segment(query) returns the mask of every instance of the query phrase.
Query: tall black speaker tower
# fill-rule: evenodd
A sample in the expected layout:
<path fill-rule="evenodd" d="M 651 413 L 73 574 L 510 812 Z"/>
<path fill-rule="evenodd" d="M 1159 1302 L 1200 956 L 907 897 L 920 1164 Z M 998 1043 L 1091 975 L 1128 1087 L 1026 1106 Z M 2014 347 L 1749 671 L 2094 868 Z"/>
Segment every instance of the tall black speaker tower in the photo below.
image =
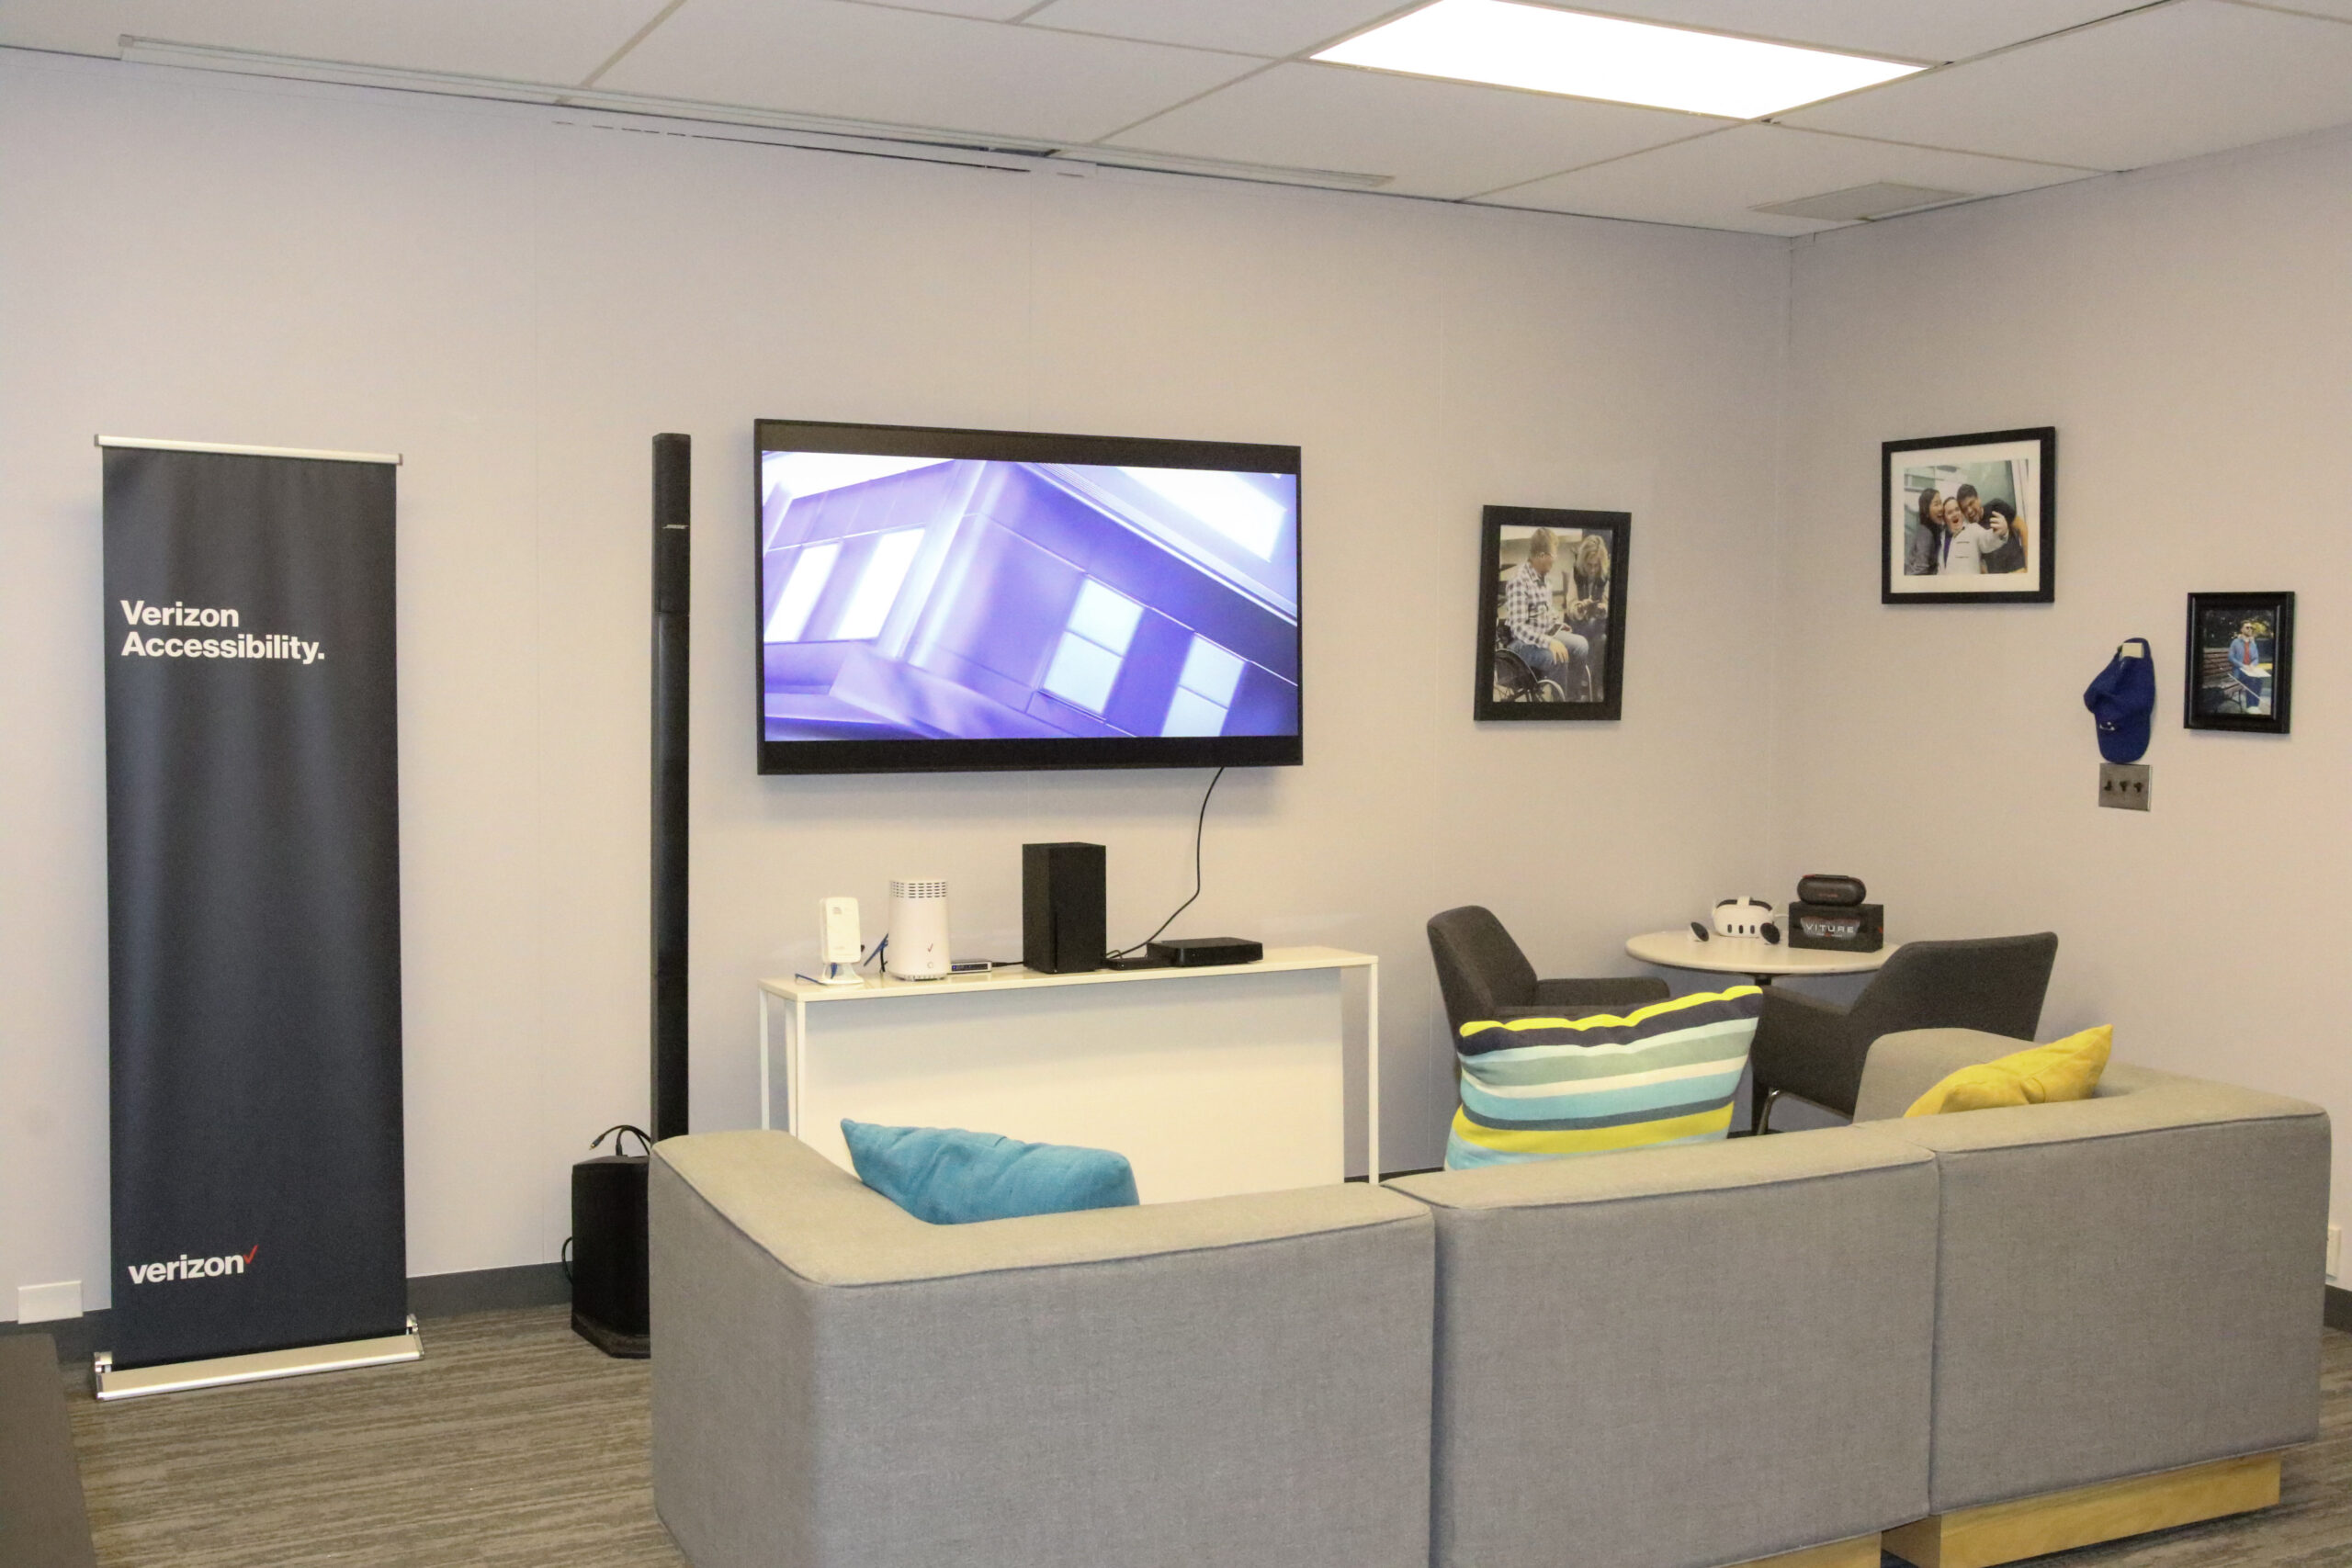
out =
<path fill-rule="evenodd" d="M 688 754 L 690 502 L 691 439 L 684 434 L 662 434 L 652 438 L 653 607 L 652 625 L 651 877 L 652 983 L 650 1121 L 656 1141 L 688 1132 L 687 963 L 688 959 Z"/>

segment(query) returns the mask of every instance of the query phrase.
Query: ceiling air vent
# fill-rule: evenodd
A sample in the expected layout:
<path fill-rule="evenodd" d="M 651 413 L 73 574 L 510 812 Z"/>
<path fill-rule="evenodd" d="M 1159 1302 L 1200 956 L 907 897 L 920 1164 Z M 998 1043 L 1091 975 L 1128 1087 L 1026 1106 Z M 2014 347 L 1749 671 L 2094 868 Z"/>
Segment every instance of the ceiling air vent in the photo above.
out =
<path fill-rule="evenodd" d="M 1967 199 L 1976 194 L 1886 182 L 1877 182 L 1791 201 L 1753 207 L 1753 212 L 1824 221 L 1849 221 L 1875 220 L 1927 207 Z"/>

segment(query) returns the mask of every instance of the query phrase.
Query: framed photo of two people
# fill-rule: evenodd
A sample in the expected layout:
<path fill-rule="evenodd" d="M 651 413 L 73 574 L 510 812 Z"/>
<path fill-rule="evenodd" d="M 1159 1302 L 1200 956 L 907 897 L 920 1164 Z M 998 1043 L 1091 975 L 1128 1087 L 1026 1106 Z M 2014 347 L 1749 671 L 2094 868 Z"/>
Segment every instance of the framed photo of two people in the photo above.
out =
<path fill-rule="evenodd" d="M 1621 716 L 1630 513 L 1487 505 L 1483 511 L 1476 707 L 1476 719 L 1542 720 L 1615 720 Z"/>
<path fill-rule="evenodd" d="M 2055 542 L 2055 429 L 2044 427 L 1883 443 L 1882 506 L 1882 604 L 2050 603 L 2054 599 Z"/>

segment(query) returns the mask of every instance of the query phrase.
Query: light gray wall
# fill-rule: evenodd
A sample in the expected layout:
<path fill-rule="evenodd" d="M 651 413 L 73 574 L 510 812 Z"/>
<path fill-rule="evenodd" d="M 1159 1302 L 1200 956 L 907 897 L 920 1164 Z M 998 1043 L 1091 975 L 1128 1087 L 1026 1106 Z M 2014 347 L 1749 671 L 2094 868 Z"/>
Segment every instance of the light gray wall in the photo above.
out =
<path fill-rule="evenodd" d="M 1929 936 L 2054 929 L 2063 936 L 2043 1037 L 2112 1021 L 2118 1056 L 2304 1097 L 2352 1117 L 2352 1056 L 2343 1045 L 2352 993 L 2337 917 L 2352 872 L 2344 790 L 2352 754 L 2345 605 L 2352 550 L 2338 479 L 2352 413 L 2352 137 L 2331 135 L 1833 233 L 1796 245 L 1792 280 L 1792 388 L 1775 784 L 1778 881 L 1809 869 L 1863 875 L 1899 935 Z M 1878 602 L 1879 444 L 1883 440 L 2048 423 L 2059 429 L 2058 594 L 2051 606 L 1882 606 Z M 2181 728 L 2186 593 L 2278 588 L 2298 593 L 2292 735 L 2270 739 Z M 2149 815 L 2096 808 L 2097 750 L 2080 694 L 2120 639 L 2149 637 L 2159 675 Z M 2352 1161 L 2338 1145 L 2334 1207 L 2352 1211 Z"/>
<path fill-rule="evenodd" d="M 1020 842 L 1094 838 L 1111 848 L 1113 932 L 1135 940 L 1188 892 L 1195 773 L 784 780 L 753 773 L 749 422 L 766 415 L 1295 442 L 1306 449 L 1306 767 L 1228 774 L 1209 814 L 1206 893 L 1181 929 L 1370 949 L 1384 959 L 1385 1165 L 1433 1164 L 1453 1094 L 1420 922 L 1451 903 L 1492 904 L 1549 973 L 1622 973 L 1623 935 L 1679 921 L 1761 876 L 1787 252 L 1770 240 L 1174 178 L 1011 174 L 810 152 L 536 110 L 0 53 L 0 1316 L 15 1312 L 10 1285 L 79 1277 L 107 1303 L 106 1001 L 97 433 L 405 452 L 401 485 L 401 731 L 410 1270 L 420 1275 L 551 1259 L 566 1230 L 566 1170 L 599 1128 L 645 1113 L 647 437 L 666 429 L 696 436 L 694 987 L 695 1125 L 753 1121 L 753 977 L 809 963 L 817 897 L 857 894 L 876 931 L 888 875 L 944 874 L 961 948 L 1015 952 Z M 1616 726 L 1474 726 L 1469 718 L 1477 507 L 1487 502 L 1622 508 L 1634 514 L 1626 719 Z"/>

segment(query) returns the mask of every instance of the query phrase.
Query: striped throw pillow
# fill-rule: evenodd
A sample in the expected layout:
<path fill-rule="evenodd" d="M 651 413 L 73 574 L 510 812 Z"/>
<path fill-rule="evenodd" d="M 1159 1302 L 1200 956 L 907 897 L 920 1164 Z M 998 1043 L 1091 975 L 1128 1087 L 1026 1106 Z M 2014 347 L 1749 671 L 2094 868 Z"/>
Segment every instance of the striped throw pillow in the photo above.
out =
<path fill-rule="evenodd" d="M 1763 992 L 1753 985 L 1685 996 L 1625 1012 L 1579 1018 L 1537 1017 L 1464 1023 L 1459 1034 L 1460 1100 L 1448 1142 L 1446 1168 L 1458 1169 L 1726 1137 L 1734 1099 L 1762 1006 Z"/>

